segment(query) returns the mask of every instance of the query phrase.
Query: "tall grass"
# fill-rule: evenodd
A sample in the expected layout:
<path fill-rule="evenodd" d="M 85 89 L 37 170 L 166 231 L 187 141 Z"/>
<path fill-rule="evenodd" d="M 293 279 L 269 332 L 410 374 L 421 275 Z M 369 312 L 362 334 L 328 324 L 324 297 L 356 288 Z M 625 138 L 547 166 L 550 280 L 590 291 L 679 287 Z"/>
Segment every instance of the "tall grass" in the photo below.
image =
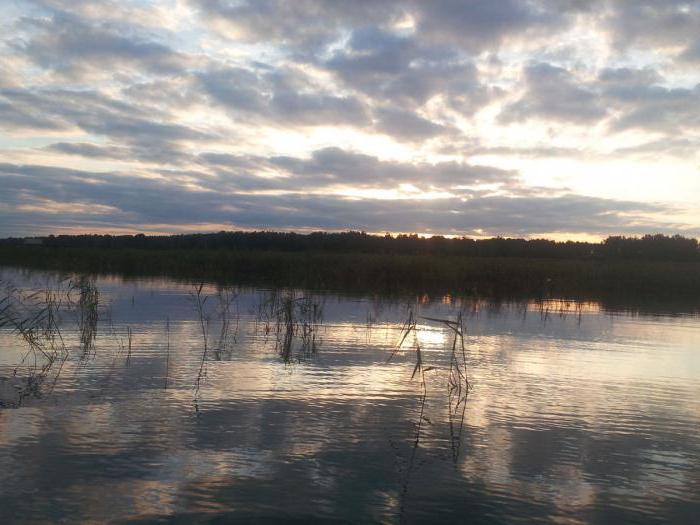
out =
<path fill-rule="evenodd" d="M 217 301 L 216 310 L 216 316 L 220 326 L 218 337 L 214 350 L 214 356 L 217 361 L 231 356 L 231 352 L 237 340 L 240 323 L 240 313 L 236 310 L 234 317 L 233 311 L 234 305 L 237 309 L 237 302 L 238 293 L 231 287 L 219 287 L 216 294 Z"/>
<path fill-rule="evenodd" d="M 294 359 L 299 360 L 310 356 L 317 351 L 319 340 L 319 330 L 322 320 L 322 304 L 312 296 L 297 296 L 294 291 L 273 291 L 266 294 L 258 307 L 257 326 L 262 328 L 266 335 L 274 331 L 275 336 L 275 346 L 278 353 L 286 364 Z"/>
<path fill-rule="evenodd" d="M 166 335 L 166 359 L 165 372 L 164 385 L 164 389 L 167 389 L 168 385 L 169 376 L 170 360 L 170 320 L 168 317 L 166 320 L 166 325 L 165 329 Z"/>
<path fill-rule="evenodd" d="M 26 345 L 26 351 L 14 368 L 12 376 L 18 380 L 14 383 L 18 388 L 18 397 L 11 404 L 19 405 L 26 396 L 40 397 L 52 391 L 61 372 L 69 353 L 59 326 L 59 313 L 71 291 L 63 288 L 65 281 L 60 281 L 55 289 L 50 288 L 25 292 L 16 288 L 10 283 L 0 282 L 3 296 L 0 300 L 0 328 L 9 328 L 21 338 Z"/>
<path fill-rule="evenodd" d="M 468 375 L 468 364 L 463 314 L 460 310 L 455 319 L 441 319 L 422 316 L 423 320 L 440 323 L 453 334 L 452 342 L 449 346 L 449 364 L 447 374 L 447 383 L 448 423 L 453 464 L 458 462 L 461 446 L 467 402 L 467 396 L 471 387 Z M 412 340 L 411 348 L 415 356 L 415 361 L 410 379 L 419 378 L 421 391 L 417 419 L 415 425 L 415 432 L 402 485 L 400 501 L 400 514 L 403 518 L 408 496 L 408 491 L 415 466 L 424 424 L 431 422 L 425 415 L 428 393 L 426 373 L 432 371 L 439 371 L 437 366 L 425 366 L 418 335 L 418 320 L 410 308 L 407 318 L 401 327 L 398 341 L 386 362 L 391 361 L 402 349 L 408 341 Z"/>
<path fill-rule="evenodd" d="M 210 319 L 205 309 L 208 296 L 203 296 L 202 292 L 204 284 L 200 283 L 192 294 L 197 312 L 199 325 L 201 332 L 203 343 L 202 351 L 199 368 L 196 378 L 194 389 L 194 400 L 195 406 L 198 410 L 198 398 L 202 381 L 206 372 L 206 364 L 208 353 L 208 334 Z"/>
<path fill-rule="evenodd" d="M 85 276 L 81 276 L 78 280 L 75 286 L 79 294 L 78 305 L 79 319 L 80 341 L 83 356 L 88 356 L 95 352 L 95 344 L 98 319 L 99 292 L 96 287 L 94 281 Z M 129 351 L 131 348 L 131 338 L 129 333 Z"/>
<path fill-rule="evenodd" d="M 225 286 L 219 287 L 215 296 L 217 303 L 213 309 L 208 306 L 212 303 L 211 296 L 204 293 L 204 283 L 199 283 L 192 292 L 191 296 L 197 316 L 197 321 L 202 341 L 202 351 L 194 386 L 194 401 L 197 412 L 200 391 L 203 382 L 206 377 L 207 365 L 211 353 L 216 361 L 220 361 L 225 357 L 229 357 L 236 341 L 239 327 L 239 315 L 237 311 L 234 319 L 232 316 L 232 311 L 238 295 L 234 288 Z M 219 323 L 219 330 L 218 337 L 214 342 L 210 342 L 210 335 L 213 316 L 215 321 Z M 169 362 L 169 320 L 167 324 L 168 334 L 168 364 Z"/>
<path fill-rule="evenodd" d="M 364 254 L 312 252 L 301 253 L 221 250 L 204 250 L 162 251 L 143 249 L 26 248 L 0 248 L 0 263 L 30 267 L 80 272 L 170 276 L 196 282 L 209 281 L 230 284 L 242 284 L 387 294 L 416 293 L 449 294 L 512 298 L 566 297 L 580 299 L 651 298 L 684 299 L 690 302 L 700 303 L 700 263 L 694 262 L 575 260 L 492 257 Z"/>

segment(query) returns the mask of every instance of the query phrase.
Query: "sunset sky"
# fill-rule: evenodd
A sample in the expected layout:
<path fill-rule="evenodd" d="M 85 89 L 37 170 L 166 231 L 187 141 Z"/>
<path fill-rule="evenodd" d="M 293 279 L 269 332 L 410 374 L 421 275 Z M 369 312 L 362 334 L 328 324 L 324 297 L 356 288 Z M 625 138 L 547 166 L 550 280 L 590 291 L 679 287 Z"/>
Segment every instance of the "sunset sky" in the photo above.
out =
<path fill-rule="evenodd" d="M 700 237 L 700 1 L 466 0 L 425 1 L 339 0 L 152 0 L 5 0 L 0 3 L 0 237 L 57 233 L 152 233 L 254 229 L 309 231 L 360 229 L 372 232 L 597 239 L 611 234 L 672 233 Z"/>

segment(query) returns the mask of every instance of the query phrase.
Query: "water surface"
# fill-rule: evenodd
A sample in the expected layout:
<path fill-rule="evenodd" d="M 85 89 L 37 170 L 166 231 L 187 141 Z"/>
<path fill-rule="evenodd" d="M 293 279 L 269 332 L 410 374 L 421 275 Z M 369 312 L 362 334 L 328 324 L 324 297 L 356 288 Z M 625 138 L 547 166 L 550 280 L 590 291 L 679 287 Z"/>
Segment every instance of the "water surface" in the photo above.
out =
<path fill-rule="evenodd" d="M 171 281 L 100 278 L 87 284 L 99 293 L 97 326 L 91 326 L 74 277 L 64 280 L 49 274 L 31 274 L 5 269 L 0 276 L 16 311 L 40 311 L 48 289 L 61 298 L 56 321 L 59 335 L 39 333 L 44 349 L 60 347 L 61 356 L 44 372 L 45 360 L 11 324 L 0 329 L 0 486 L 0 523 L 181 521 L 185 523 L 234 520 L 375 522 L 576 523 L 697 523 L 700 504 L 700 318 L 682 313 L 647 314 L 603 310 L 599 305 L 556 302 L 497 305 L 444 298 L 380 299 L 266 290 L 201 287 Z M 429 318 L 455 320 L 462 313 L 465 328 L 466 370 L 470 388 L 451 388 L 453 329 Z M 280 309 L 292 295 L 293 332 L 289 341 Z M 417 325 L 396 352 L 409 316 Z M 420 348 L 422 367 L 416 369 L 416 347 Z"/>

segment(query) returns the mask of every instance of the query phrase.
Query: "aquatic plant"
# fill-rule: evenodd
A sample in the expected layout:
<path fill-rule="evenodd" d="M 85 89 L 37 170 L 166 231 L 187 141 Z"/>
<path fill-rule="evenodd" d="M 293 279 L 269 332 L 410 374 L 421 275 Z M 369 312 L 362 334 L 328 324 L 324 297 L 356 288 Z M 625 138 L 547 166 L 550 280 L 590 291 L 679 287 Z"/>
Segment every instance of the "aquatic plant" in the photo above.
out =
<path fill-rule="evenodd" d="M 198 317 L 203 343 L 202 353 L 199 368 L 196 379 L 194 389 L 194 399 L 195 407 L 198 411 L 198 399 L 201 383 L 206 373 L 206 364 L 208 353 L 208 334 L 210 319 L 205 309 L 208 296 L 203 296 L 202 293 L 204 283 L 200 283 L 195 289 L 192 295 L 195 305 Z"/>
<path fill-rule="evenodd" d="M 166 320 L 165 333 L 166 331 L 166 357 L 165 372 L 164 385 L 164 389 L 167 389 L 168 385 L 169 374 L 170 356 L 170 321 L 169 316 Z"/>
<path fill-rule="evenodd" d="M 130 366 L 132 351 L 132 345 L 133 335 L 131 327 L 127 326 L 127 353 L 125 366 L 128 367 Z"/>
<path fill-rule="evenodd" d="M 79 317 L 80 343 L 82 351 L 82 355 L 86 357 L 95 352 L 95 346 L 98 318 L 99 291 L 97 289 L 93 280 L 85 276 L 80 276 L 73 286 L 79 293 L 77 304 Z"/>
<path fill-rule="evenodd" d="M 0 327 L 9 328 L 21 338 L 28 347 L 13 371 L 13 384 L 17 391 L 17 398 L 8 403 L 17 407 L 27 395 L 39 397 L 52 391 L 69 354 L 59 326 L 59 312 L 63 304 L 63 298 L 68 295 L 61 288 L 65 281 L 60 281 L 55 289 L 49 288 L 25 292 L 21 291 L 9 282 L 0 282 L 0 287 L 3 291 L 3 296 L 0 300 Z M 0 398 L 0 405 L 7 404 Z"/>
<path fill-rule="evenodd" d="M 236 308 L 235 316 L 232 315 L 232 307 L 237 304 L 236 300 L 238 296 L 237 292 L 233 287 L 223 286 L 218 288 L 216 295 L 217 300 L 216 313 L 216 317 L 220 326 L 218 338 L 214 350 L 214 356 L 216 360 L 221 360 L 225 357 L 229 357 L 234 345 L 237 340 L 240 321 L 240 315 Z"/>
<path fill-rule="evenodd" d="M 449 366 L 447 378 L 448 426 L 449 428 L 452 459 L 456 465 L 460 453 L 466 410 L 467 396 L 470 389 L 467 366 L 467 352 L 464 338 L 465 330 L 463 315 L 461 309 L 454 320 L 428 317 L 422 317 L 423 320 L 440 323 L 450 330 L 453 336 L 450 347 Z M 424 366 L 422 351 L 417 335 L 418 331 L 418 323 L 412 309 L 409 309 L 408 317 L 401 326 L 399 339 L 386 362 L 391 360 L 403 347 L 411 335 L 413 336 L 412 348 L 415 354 L 415 363 L 410 379 L 419 378 L 421 391 L 415 435 L 410 453 L 403 483 L 400 504 L 400 515 L 403 516 L 411 477 L 415 466 L 415 460 L 420 444 L 421 434 L 424 422 L 431 422 L 424 416 L 427 399 L 427 388 L 426 373 L 434 370 L 438 370 L 436 366 Z"/>
<path fill-rule="evenodd" d="M 182 249 L 175 252 L 165 250 L 16 247 L 0 247 L 0 257 L 6 264 L 79 272 L 132 275 L 165 275 L 193 281 L 208 281 L 223 284 L 245 284 L 313 290 L 342 290 L 366 294 L 402 294 L 463 295 L 512 299 L 551 297 L 616 301 L 620 299 L 637 300 L 665 298 L 682 299 L 697 306 L 700 295 L 700 265 L 697 261 L 531 258 L 522 257 L 414 254 L 308 252 L 292 252 Z"/>
<path fill-rule="evenodd" d="M 258 306 L 258 314 L 256 327 L 261 327 L 266 336 L 273 331 L 275 335 L 275 348 L 284 362 L 288 363 L 295 357 L 300 360 L 311 355 L 316 352 L 319 343 L 318 334 L 322 319 L 322 305 L 314 297 L 304 295 L 298 298 L 293 290 L 284 292 L 274 291 L 268 292 Z"/>

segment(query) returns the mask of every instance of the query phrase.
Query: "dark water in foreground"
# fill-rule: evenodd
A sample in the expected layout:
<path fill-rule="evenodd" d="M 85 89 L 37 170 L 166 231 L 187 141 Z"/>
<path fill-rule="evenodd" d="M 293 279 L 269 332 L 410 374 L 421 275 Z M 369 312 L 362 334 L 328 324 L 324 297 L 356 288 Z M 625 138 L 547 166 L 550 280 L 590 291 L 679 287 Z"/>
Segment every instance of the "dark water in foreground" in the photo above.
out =
<path fill-rule="evenodd" d="M 304 296 L 297 292 L 294 303 L 265 291 L 201 289 L 203 325 L 197 308 L 196 287 L 167 281 L 123 282 L 117 279 L 99 279 L 96 332 L 76 289 L 58 310 L 57 332 L 35 333 L 45 352 L 65 348 L 68 354 L 41 372 L 47 358 L 32 351 L 12 375 L 31 344 L 8 325 L 0 329 L 0 452 L 0 523 L 178 521 L 184 523 L 216 521 L 466 522 L 481 523 L 697 523 L 700 515 L 700 318 L 692 315 L 639 315 L 603 312 L 595 304 L 491 305 L 480 303 L 362 300 L 331 295 Z M 452 329 L 427 317 L 454 319 L 463 309 L 470 393 L 450 387 Z M 68 284 L 41 274 L 29 276 L 6 270 L 0 277 L 17 285 L 13 308 L 27 312 L 40 307 L 47 294 L 30 296 L 30 289 L 67 290 Z M 410 310 L 417 320 L 416 328 L 390 360 Z M 283 309 L 291 304 L 293 331 L 288 341 Z M 414 374 L 417 346 L 421 348 L 422 370 Z M 207 336 L 205 360 L 203 328 Z"/>

